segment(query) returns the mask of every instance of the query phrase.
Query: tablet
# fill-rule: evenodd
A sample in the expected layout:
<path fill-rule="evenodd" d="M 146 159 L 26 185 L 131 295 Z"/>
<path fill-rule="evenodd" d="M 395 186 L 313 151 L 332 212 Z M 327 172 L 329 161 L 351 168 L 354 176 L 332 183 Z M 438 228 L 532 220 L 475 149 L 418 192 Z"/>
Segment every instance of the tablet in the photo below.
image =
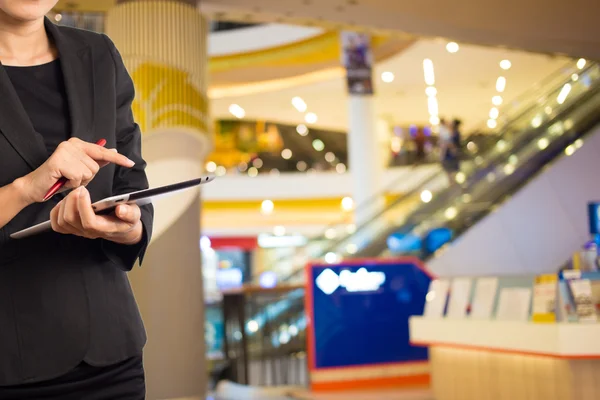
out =
<path fill-rule="evenodd" d="M 120 204 L 136 204 L 140 206 L 152 203 L 152 200 L 168 194 L 190 188 L 213 181 L 215 176 L 205 176 L 200 178 L 159 187 L 147 189 L 120 195 L 110 197 L 91 204 L 96 214 L 100 214 L 109 213 L 113 210 Z M 50 220 L 9 235 L 13 239 L 20 239 L 32 236 L 52 229 Z"/>

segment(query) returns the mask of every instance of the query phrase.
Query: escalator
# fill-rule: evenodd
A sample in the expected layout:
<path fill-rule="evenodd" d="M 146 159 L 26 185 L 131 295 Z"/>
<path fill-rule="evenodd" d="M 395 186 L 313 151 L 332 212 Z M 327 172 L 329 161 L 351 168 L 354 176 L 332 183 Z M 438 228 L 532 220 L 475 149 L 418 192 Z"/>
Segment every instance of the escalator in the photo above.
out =
<path fill-rule="evenodd" d="M 356 257 L 375 257 L 393 254 L 413 254 L 426 261 L 440 248 L 425 246 L 427 237 L 432 231 L 444 230 L 451 233 L 450 242 L 455 241 L 471 228 L 519 191 L 563 155 L 582 145 L 582 140 L 600 124 L 600 67 L 592 62 L 580 70 L 573 61 L 572 69 L 565 69 L 532 92 L 516 106 L 512 104 L 510 109 L 499 122 L 498 139 L 495 145 L 463 163 L 455 181 L 449 183 L 442 170 L 428 177 L 410 193 L 400 196 L 374 215 L 364 225 L 355 227 L 345 235 L 314 242 L 310 258 L 323 257 L 326 263 Z M 286 300 L 286 307 L 278 307 L 279 313 L 269 320 L 270 326 L 293 327 L 293 336 L 300 336 L 304 327 L 302 290 L 298 290 Z M 253 351 L 257 354 L 286 345 L 275 337 L 267 342 L 258 339 L 261 334 L 260 329 L 255 329 L 251 336 L 255 336 Z M 262 321 L 278 303 L 266 305 L 265 310 L 257 310 L 248 315 L 252 321 Z M 301 281 L 304 276 L 304 262 L 286 278 L 288 282 Z M 411 238 L 416 247 L 403 249 L 389 238 L 402 242 L 405 238 Z M 558 264 L 565 260 L 557 260 Z"/>
<path fill-rule="evenodd" d="M 384 256 L 392 254 L 399 255 L 415 255 L 426 261 L 441 245 L 448 244 L 448 240 L 433 246 L 426 243 L 431 232 L 448 231 L 448 239 L 456 240 L 472 226 L 514 194 L 576 141 L 587 134 L 600 120 L 600 104 L 597 99 L 600 88 L 600 70 L 598 64 L 590 63 L 581 70 L 574 63 L 569 67 L 565 67 L 528 93 L 514 101 L 502 110 L 496 135 L 497 140 L 494 146 L 484 151 L 479 151 L 462 164 L 461 170 L 456 176 L 456 182 L 449 182 L 442 170 L 429 176 L 408 193 L 393 200 L 381 211 L 375 214 L 362 226 L 351 228 L 346 235 L 340 235 L 344 228 L 340 226 L 331 228 L 325 233 L 337 230 L 336 235 L 332 235 L 321 241 L 314 240 L 309 243 L 305 257 L 296 262 L 296 268 L 282 280 L 292 282 L 302 281 L 306 260 L 323 259 L 327 262 L 334 262 L 347 258 Z M 404 249 L 397 242 L 401 240 L 413 244 Z M 467 139 L 466 149 L 470 149 L 472 143 Z"/>

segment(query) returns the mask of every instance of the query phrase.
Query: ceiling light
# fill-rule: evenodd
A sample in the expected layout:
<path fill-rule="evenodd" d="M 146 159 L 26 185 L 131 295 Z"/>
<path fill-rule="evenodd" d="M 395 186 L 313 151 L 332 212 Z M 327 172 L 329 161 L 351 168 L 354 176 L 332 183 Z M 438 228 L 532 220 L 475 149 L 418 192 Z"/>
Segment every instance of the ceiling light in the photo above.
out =
<path fill-rule="evenodd" d="M 283 149 L 281 153 L 282 158 L 286 159 L 284 160 L 289 160 L 292 156 L 292 151 L 289 149 Z"/>
<path fill-rule="evenodd" d="M 229 107 L 229 112 L 237 118 L 240 119 L 244 118 L 245 114 L 245 110 L 240 106 L 237 104 L 231 104 Z"/>
<path fill-rule="evenodd" d="M 518 157 L 514 154 L 513 154 L 509 156 L 508 161 L 511 165 L 516 165 L 518 162 Z"/>
<path fill-rule="evenodd" d="M 338 163 L 336 166 L 336 171 L 340 174 L 345 173 L 347 168 L 346 168 L 345 164 L 341 163 Z"/>
<path fill-rule="evenodd" d="M 568 83 L 564 85 L 559 94 L 557 98 L 557 103 L 559 104 L 563 104 L 571 90 L 572 86 Z"/>
<path fill-rule="evenodd" d="M 499 76 L 496 83 L 496 89 L 498 92 L 502 92 L 505 90 L 506 84 L 506 78 L 502 76 Z"/>
<path fill-rule="evenodd" d="M 325 155 L 325 160 L 330 163 L 334 162 L 336 157 L 335 158 L 335 154 L 331 152 L 327 152 Z"/>
<path fill-rule="evenodd" d="M 322 151 L 325 147 L 324 142 L 319 139 L 314 139 L 312 143 L 313 148 L 317 151 Z"/>
<path fill-rule="evenodd" d="M 425 203 L 429 203 L 432 199 L 433 195 L 432 195 L 431 191 L 427 190 L 423 190 L 420 195 L 421 201 Z"/>
<path fill-rule="evenodd" d="M 423 61 L 424 77 L 425 81 L 427 85 L 433 86 L 435 83 L 435 79 L 433 63 L 430 59 L 426 59 Z"/>
<path fill-rule="evenodd" d="M 449 42 L 446 46 L 446 50 L 450 53 L 454 53 L 458 52 L 459 48 L 459 45 L 455 42 Z"/>
<path fill-rule="evenodd" d="M 583 145 L 583 140 L 581 139 L 577 139 L 574 143 L 574 144 L 576 148 L 577 149 L 581 148 Z"/>
<path fill-rule="evenodd" d="M 501 139 L 496 143 L 496 147 L 500 152 L 504 151 L 508 147 L 506 142 L 505 141 Z"/>
<path fill-rule="evenodd" d="M 510 61 L 505 59 L 500 62 L 500 66 L 503 70 L 507 70 L 511 68 L 512 64 Z"/>
<path fill-rule="evenodd" d="M 223 166 L 219 166 L 216 168 L 216 172 L 215 172 L 217 176 L 223 176 L 225 175 L 227 171 L 225 167 Z"/>
<path fill-rule="evenodd" d="M 247 173 L 249 177 L 256 177 L 258 174 L 258 169 L 254 167 L 250 167 L 252 168 L 249 168 Z"/>
<path fill-rule="evenodd" d="M 429 120 L 430 124 L 434 125 L 438 125 L 440 122 L 440 118 L 436 115 L 432 115 Z"/>
<path fill-rule="evenodd" d="M 344 211 L 350 211 L 353 209 L 354 203 L 352 198 L 350 197 L 344 197 L 341 202 L 341 206 Z"/>
<path fill-rule="evenodd" d="M 393 73 L 388 71 L 382 73 L 381 78 L 383 81 L 384 82 L 389 83 L 393 82 L 393 81 L 395 77 Z"/>
<path fill-rule="evenodd" d="M 273 229 L 273 231 L 274 235 L 280 237 L 285 235 L 286 231 L 285 227 L 281 226 L 275 226 Z"/>
<path fill-rule="evenodd" d="M 247 328 L 249 332 L 254 333 L 258 331 L 259 327 L 258 322 L 254 320 L 252 320 L 247 323 Z"/>
<path fill-rule="evenodd" d="M 271 214 L 274 210 L 274 205 L 273 201 L 269 200 L 264 200 L 261 204 L 261 212 L 264 214 Z"/>
<path fill-rule="evenodd" d="M 568 120 L 564 121 L 564 128 L 568 130 L 570 130 L 573 126 L 573 121 L 570 119 L 566 119 Z"/>
<path fill-rule="evenodd" d="M 437 90 L 436 88 L 432 86 L 428 86 L 426 89 L 426 94 L 428 97 L 432 97 L 437 95 Z"/>
<path fill-rule="evenodd" d="M 356 231 L 356 225 L 354 224 L 350 224 L 346 226 L 346 232 L 349 234 L 354 234 Z"/>
<path fill-rule="evenodd" d="M 335 238 L 337 235 L 336 229 L 330 228 L 325 231 L 325 237 L 330 240 Z"/>
<path fill-rule="evenodd" d="M 478 151 L 478 147 L 476 143 L 472 141 L 469 141 L 466 146 L 469 151 L 473 153 L 476 153 Z"/>
<path fill-rule="evenodd" d="M 547 148 L 549 144 L 549 140 L 546 138 L 541 138 L 540 140 L 539 138 L 537 145 L 538 143 L 538 148 L 541 150 L 543 150 Z"/>
<path fill-rule="evenodd" d="M 313 124 L 317 122 L 318 118 L 316 114 L 312 112 L 310 112 L 305 115 L 305 121 L 310 124 Z"/>
<path fill-rule="evenodd" d="M 575 73 L 573 74 L 572 74 L 571 78 L 574 82 L 578 81 L 579 77 L 579 75 Z"/>
<path fill-rule="evenodd" d="M 297 96 L 292 99 L 292 104 L 296 110 L 303 113 L 304 112 L 307 110 L 307 105 L 303 99 Z"/>
<path fill-rule="evenodd" d="M 531 122 L 531 126 L 534 128 L 536 128 L 540 127 L 543 121 L 542 116 L 538 114 L 533 118 Z"/>
<path fill-rule="evenodd" d="M 579 69 L 583 69 L 584 68 L 586 64 L 586 60 L 584 58 L 580 58 L 577 62 L 577 64 L 576 64 Z"/>
<path fill-rule="evenodd" d="M 207 172 L 214 173 L 216 171 L 217 167 L 216 163 L 211 161 L 207 163 L 205 168 Z"/>
<path fill-rule="evenodd" d="M 456 208 L 454 207 L 449 207 L 449 208 L 445 210 L 444 214 L 447 219 L 450 220 L 454 219 L 457 216 L 458 212 Z"/>
<path fill-rule="evenodd" d="M 495 129 L 497 126 L 497 121 L 494 119 L 489 119 L 487 122 L 487 126 L 491 129 Z"/>
<path fill-rule="evenodd" d="M 272 169 L 269 173 L 274 176 L 278 176 L 280 175 L 280 171 L 278 169 L 274 168 L 275 169 Z"/>
<path fill-rule="evenodd" d="M 428 108 L 429 114 L 433 116 L 437 116 L 439 111 L 438 106 L 438 102 L 436 97 L 428 97 Z"/>
<path fill-rule="evenodd" d="M 245 172 L 248 168 L 248 164 L 245 162 L 240 162 L 242 163 L 238 164 L 238 170 L 241 172 Z"/>
<path fill-rule="evenodd" d="M 496 106 L 500 106 L 503 102 L 503 98 L 501 96 L 497 95 L 492 97 L 492 103 Z"/>
<path fill-rule="evenodd" d="M 325 262 L 329 264 L 333 264 L 337 262 L 338 260 L 338 255 L 332 252 L 328 252 L 325 256 Z"/>
<path fill-rule="evenodd" d="M 62 19 L 62 14 L 58 13 L 54 16 L 54 18 L 56 22 L 60 22 Z"/>
<path fill-rule="evenodd" d="M 499 115 L 499 111 L 498 108 L 494 107 L 493 107 L 490 109 L 489 116 L 491 119 L 497 119 Z"/>
<path fill-rule="evenodd" d="M 308 130 L 307 126 L 303 124 L 299 124 L 296 128 L 297 133 L 301 135 L 301 136 L 305 136 L 307 135 L 309 130 Z"/>
<path fill-rule="evenodd" d="M 263 163 L 262 159 L 258 158 L 255 158 L 252 163 L 254 167 L 256 167 L 258 169 L 262 167 L 264 163 Z"/>
<path fill-rule="evenodd" d="M 298 171 L 302 172 L 306 171 L 306 170 L 308 167 L 307 163 L 303 161 L 299 161 L 296 165 Z"/>
<path fill-rule="evenodd" d="M 507 175 L 511 175 L 515 171 L 515 167 L 511 164 L 506 164 L 503 168 L 504 173 Z"/>
<path fill-rule="evenodd" d="M 462 184 L 466 181 L 466 175 L 462 172 L 458 172 L 456 175 L 455 179 L 457 183 Z"/>
<path fill-rule="evenodd" d="M 349 254 L 354 254 L 358 251 L 358 247 L 356 244 L 350 243 L 346 246 L 346 252 Z"/>
<path fill-rule="evenodd" d="M 569 156 L 573 154 L 574 154 L 575 150 L 576 150 L 574 146 L 572 145 L 570 145 L 565 148 L 565 153 L 568 157 Z"/>

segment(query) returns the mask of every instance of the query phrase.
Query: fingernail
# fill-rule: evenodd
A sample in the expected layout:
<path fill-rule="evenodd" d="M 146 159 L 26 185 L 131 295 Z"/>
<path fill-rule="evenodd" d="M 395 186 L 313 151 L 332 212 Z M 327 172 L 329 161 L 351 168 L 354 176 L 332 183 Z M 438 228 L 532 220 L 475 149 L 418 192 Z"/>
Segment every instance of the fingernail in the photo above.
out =
<path fill-rule="evenodd" d="M 128 158 L 129 165 L 133 167 L 135 164 L 135 162 L 133 160 L 129 159 Z"/>
<path fill-rule="evenodd" d="M 113 148 L 109 149 L 109 150 L 116 153 L 117 151 L 117 149 L 116 148 Z"/>

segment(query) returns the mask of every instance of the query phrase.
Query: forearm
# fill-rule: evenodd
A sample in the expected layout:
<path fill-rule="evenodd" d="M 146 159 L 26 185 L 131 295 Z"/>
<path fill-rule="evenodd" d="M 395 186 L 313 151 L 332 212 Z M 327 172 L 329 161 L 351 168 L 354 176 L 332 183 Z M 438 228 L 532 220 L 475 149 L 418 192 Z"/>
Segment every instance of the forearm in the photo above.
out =
<path fill-rule="evenodd" d="M 7 186 L 0 187 L 0 228 L 2 228 L 9 222 L 22 210 L 29 205 L 29 203 L 24 193 L 23 183 L 19 180 L 17 180 Z"/>

